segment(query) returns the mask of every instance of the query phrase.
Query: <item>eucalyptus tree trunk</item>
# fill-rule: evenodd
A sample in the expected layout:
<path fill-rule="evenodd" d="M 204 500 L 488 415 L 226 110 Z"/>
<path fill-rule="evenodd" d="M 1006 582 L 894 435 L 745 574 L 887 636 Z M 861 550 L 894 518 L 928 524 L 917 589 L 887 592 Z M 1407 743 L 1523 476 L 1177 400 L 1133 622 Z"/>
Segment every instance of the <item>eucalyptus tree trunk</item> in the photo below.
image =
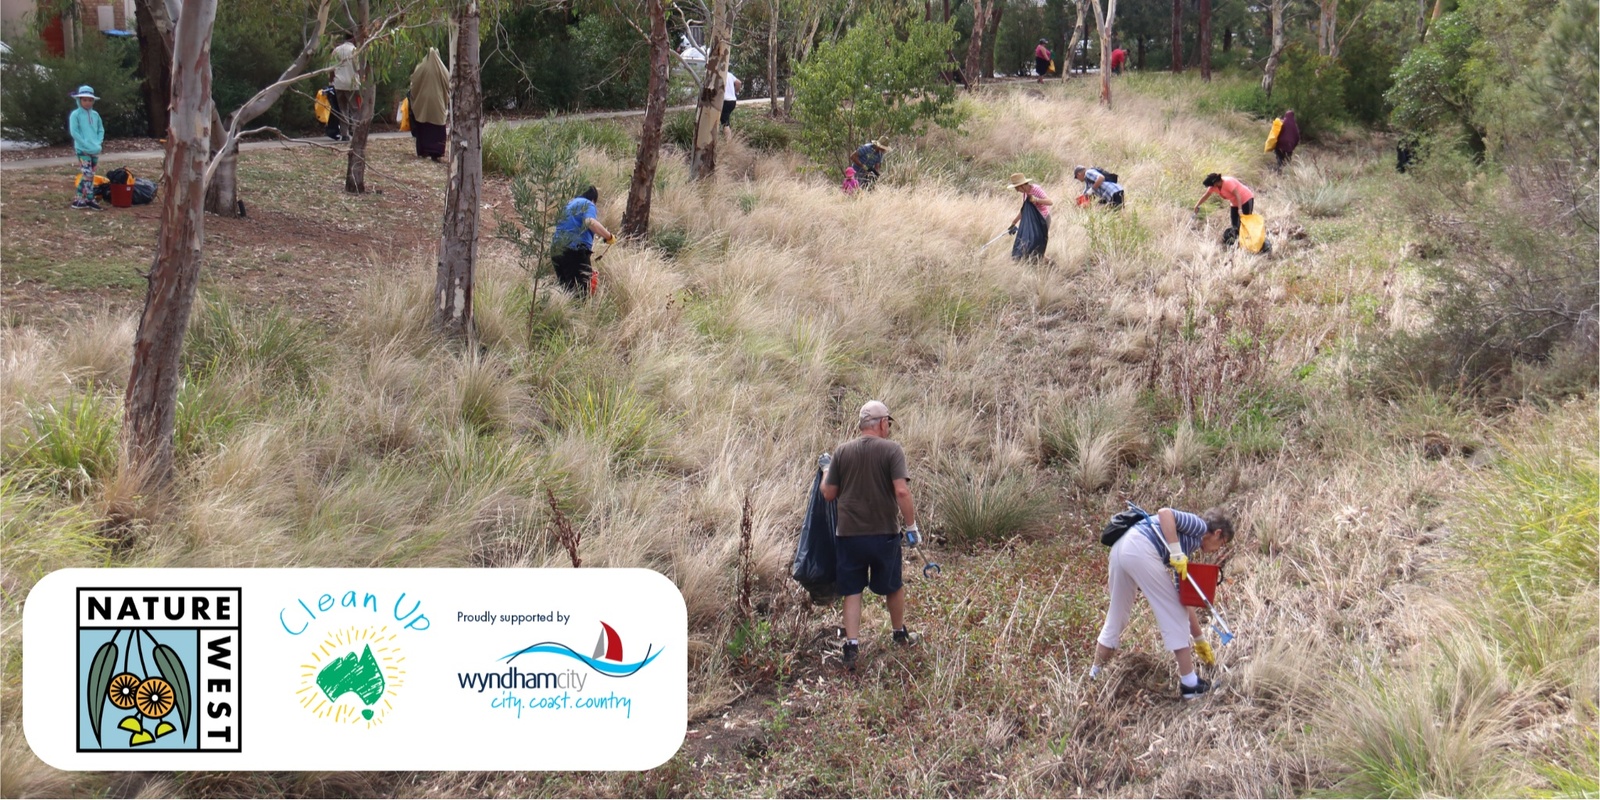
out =
<path fill-rule="evenodd" d="M 1085 39 L 1085 17 L 1087 4 L 1093 0 L 1076 0 L 1076 22 L 1066 49 L 1065 61 L 1058 59 L 1058 68 L 1064 81 L 1072 78 L 1076 59 L 1075 53 L 1079 43 Z"/>
<path fill-rule="evenodd" d="M 1184 66 L 1182 56 L 1182 22 L 1183 0 L 1173 0 L 1172 4 L 1171 25 L 1171 51 L 1172 61 L 1171 72 L 1176 73 L 1182 72 Z"/>
<path fill-rule="evenodd" d="M 1270 98 L 1274 87 L 1275 75 L 1280 62 L 1280 57 L 1285 45 L 1284 41 L 1285 35 L 1283 23 L 1283 16 L 1285 0 L 1271 0 L 1270 7 L 1271 31 L 1271 49 L 1265 64 L 1261 86 L 1264 94 Z"/>
<path fill-rule="evenodd" d="M 135 0 L 135 17 L 140 53 L 140 66 L 144 77 L 141 90 L 147 113 L 150 136 L 157 138 L 165 137 L 169 126 L 169 106 L 171 98 L 172 22 L 163 0 Z"/>
<path fill-rule="evenodd" d="M 778 36 L 780 13 L 779 0 L 768 0 L 768 31 L 767 52 L 768 56 L 767 71 L 767 81 L 770 110 L 770 115 L 775 119 L 781 116 L 778 86 Z M 931 16 L 931 3 L 928 7 Z"/>
<path fill-rule="evenodd" d="M 1212 50 L 1211 33 L 1212 9 L 1211 0 L 1199 0 L 1199 40 L 1198 45 L 1199 65 L 1203 82 L 1211 82 L 1211 60 Z"/>
<path fill-rule="evenodd" d="M 173 35 L 170 120 L 163 171 L 161 220 L 155 257 L 149 273 L 147 295 L 134 343 L 132 367 L 125 394 L 123 436 L 128 465 L 146 493 L 153 493 L 171 481 L 174 463 L 173 437 L 183 341 L 197 289 L 204 237 L 204 195 L 212 115 L 210 46 L 217 0 L 186 0 Z"/>
<path fill-rule="evenodd" d="M 621 225 L 621 232 L 624 237 L 642 237 L 648 233 L 653 190 L 658 166 L 669 87 L 669 54 L 670 48 L 663 0 L 647 0 L 646 6 L 650 21 L 650 72 L 648 80 L 646 109 L 626 206 Z"/>
<path fill-rule="evenodd" d="M 697 105 L 697 123 L 690 163 L 690 178 L 697 181 L 715 173 L 716 149 L 721 108 L 723 100 L 729 53 L 732 22 L 729 0 L 713 0 L 712 16 L 705 79 Z"/>
<path fill-rule="evenodd" d="M 316 10 L 316 17 L 308 23 L 307 37 L 302 49 L 274 83 L 254 96 L 231 115 L 226 127 L 214 105 L 210 110 L 211 127 L 210 142 L 212 164 L 209 168 L 205 202 L 205 211 L 222 216 L 243 216 L 243 211 L 238 199 L 237 165 L 238 161 L 238 135 L 252 122 L 271 108 L 299 76 L 303 74 L 321 45 L 332 0 L 320 0 Z"/>
<path fill-rule="evenodd" d="M 1110 73 L 1111 44 L 1117 4 L 1117 0 L 1108 0 L 1107 8 L 1102 12 L 1099 0 L 1089 0 L 1093 3 L 1100 43 L 1100 70 L 1101 86 L 1100 103 L 1108 107 L 1112 107 L 1112 99 Z"/>
<path fill-rule="evenodd" d="M 1339 46 L 1336 31 L 1337 22 L 1338 0 L 1318 0 L 1319 14 L 1317 33 L 1318 51 L 1320 55 L 1337 58 Z"/>
<path fill-rule="evenodd" d="M 365 192 L 365 172 L 367 161 L 367 148 L 376 99 L 376 87 L 371 75 L 371 65 L 364 46 L 371 34 L 370 0 L 357 0 L 352 10 L 356 17 L 356 39 L 364 45 L 355 55 L 357 73 L 360 87 L 354 95 L 357 107 L 352 115 L 348 110 L 350 144 L 347 156 L 345 192 L 361 194 Z"/>
<path fill-rule="evenodd" d="M 986 54 L 984 58 L 984 67 L 986 75 L 992 76 L 995 72 L 996 54 L 995 50 L 998 39 L 999 28 L 1004 10 L 1002 3 L 997 0 L 990 5 L 989 23 L 986 35 Z"/>
<path fill-rule="evenodd" d="M 479 7 L 476 0 L 467 0 L 455 10 L 460 29 L 456 57 L 451 73 L 450 171 L 436 273 L 437 326 L 448 338 L 461 343 L 470 343 L 474 335 L 472 312 L 482 178 L 481 128 L 482 124 L 481 82 L 479 71 Z"/>
<path fill-rule="evenodd" d="M 972 0 L 974 12 L 972 30 L 964 66 L 969 89 L 975 90 L 984 82 L 980 73 L 982 48 L 988 9 L 983 0 Z M 990 4 L 999 0 L 989 0 Z"/>

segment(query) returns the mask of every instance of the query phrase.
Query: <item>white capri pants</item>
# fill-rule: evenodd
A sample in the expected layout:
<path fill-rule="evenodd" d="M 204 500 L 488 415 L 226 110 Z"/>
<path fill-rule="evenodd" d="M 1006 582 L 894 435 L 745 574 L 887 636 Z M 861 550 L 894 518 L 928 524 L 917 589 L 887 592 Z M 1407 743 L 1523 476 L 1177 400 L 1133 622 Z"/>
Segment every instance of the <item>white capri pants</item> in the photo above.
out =
<path fill-rule="evenodd" d="M 1154 545 L 1137 527 L 1126 532 L 1113 546 L 1109 557 L 1108 574 L 1110 602 L 1105 622 L 1098 637 L 1099 644 L 1112 649 L 1119 648 L 1121 635 L 1129 620 L 1137 588 L 1143 592 L 1155 615 L 1167 649 L 1175 651 L 1189 647 L 1191 643 L 1188 613 L 1179 600 L 1179 594 L 1172 572 L 1162 560 Z"/>

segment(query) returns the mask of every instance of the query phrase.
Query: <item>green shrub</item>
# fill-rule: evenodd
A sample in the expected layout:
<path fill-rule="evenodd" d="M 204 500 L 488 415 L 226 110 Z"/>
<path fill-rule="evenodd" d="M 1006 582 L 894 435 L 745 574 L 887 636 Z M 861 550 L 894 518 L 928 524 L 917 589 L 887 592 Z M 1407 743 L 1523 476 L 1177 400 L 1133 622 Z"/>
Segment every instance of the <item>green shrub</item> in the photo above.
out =
<path fill-rule="evenodd" d="M 670 143 L 686 151 L 692 150 L 696 127 L 696 120 L 692 111 L 677 111 L 667 115 L 663 125 L 663 141 Z"/>
<path fill-rule="evenodd" d="M 734 115 L 733 127 L 752 148 L 764 152 L 780 151 L 788 148 L 792 138 L 789 126 L 764 113 L 741 114 Z"/>
<path fill-rule="evenodd" d="M 794 114 L 801 127 L 800 140 L 805 151 L 819 166 L 835 163 L 850 149 L 875 136 L 919 136 L 931 125 L 949 128 L 959 127 L 963 119 L 953 88 L 939 77 L 957 35 L 949 24 L 913 20 L 898 27 L 882 16 L 870 13 L 851 26 L 843 39 L 819 46 L 812 56 L 800 65 L 794 77 L 796 99 Z"/>
<path fill-rule="evenodd" d="M 82 84 L 91 85 L 100 99 L 95 105 L 104 125 L 106 138 L 145 135 L 148 125 L 134 66 L 125 63 L 125 51 L 117 44 L 94 35 L 88 38 L 71 57 L 61 58 L 48 55 L 39 43 L 25 40 L 17 45 L 0 72 L 4 88 L 0 95 L 0 132 L 8 138 L 52 144 L 69 144 L 68 117 L 78 102 L 69 96 Z"/>
<path fill-rule="evenodd" d="M 1346 117 L 1344 93 L 1347 72 L 1337 59 L 1319 55 L 1305 45 L 1295 44 L 1285 48 L 1275 80 L 1268 115 L 1277 116 L 1285 109 L 1295 109 L 1297 122 L 1304 137 L 1315 138 L 1322 134 L 1337 131 Z"/>
<path fill-rule="evenodd" d="M 668 258 L 676 258 L 688 248 L 691 242 L 688 231 L 684 227 L 673 225 L 663 225 L 653 228 L 650 233 L 652 245 L 659 250 Z"/>

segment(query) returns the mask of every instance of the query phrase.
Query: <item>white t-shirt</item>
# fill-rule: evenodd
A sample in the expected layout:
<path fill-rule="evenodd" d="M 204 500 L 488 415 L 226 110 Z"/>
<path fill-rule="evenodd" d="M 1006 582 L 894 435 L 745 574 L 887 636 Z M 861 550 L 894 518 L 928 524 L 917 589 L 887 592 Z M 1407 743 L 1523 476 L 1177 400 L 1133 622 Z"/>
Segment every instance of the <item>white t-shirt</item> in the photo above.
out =
<path fill-rule="evenodd" d="M 735 86 L 735 82 L 739 79 L 730 71 L 725 74 L 725 90 L 724 97 L 725 101 L 737 101 L 737 96 Z"/>
<path fill-rule="evenodd" d="M 354 59 L 356 48 L 352 42 L 347 41 L 334 48 L 333 55 L 337 64 L 333 74 L 333 84 L 335 89 L 341 91 L 349 91 L 357 89 L 359 84 L 359 79 Z"/>

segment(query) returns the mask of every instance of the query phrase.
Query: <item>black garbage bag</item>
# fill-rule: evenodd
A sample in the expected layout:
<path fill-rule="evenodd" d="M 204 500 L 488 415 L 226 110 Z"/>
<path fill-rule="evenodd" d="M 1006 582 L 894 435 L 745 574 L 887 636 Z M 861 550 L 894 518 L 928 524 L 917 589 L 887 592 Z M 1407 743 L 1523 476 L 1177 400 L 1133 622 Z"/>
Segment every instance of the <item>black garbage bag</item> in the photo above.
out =
<path fill-rule="evenodd" d="M 157 185 L 154 181 L 143 178 L 135 178 L 132 191 L 132 204 L 137 205 L 148 204 L 154 201 L 157 194 Z"/>
<path fill-rule="evenodd" d="M 1012 253 L 1013 260 L 1040 258 L 1045 254 L 1048 238 L 1048 222 L 1031 202 L 1024 200 Z"/>
<path fill-rule="evenodd" d="M 824 500 L 821 493 L 822 468 L 818 468 L 813 476 L 808 505 L 793 560 L 791 575 L 811 596 L 811 601 L 816 604 L 829 604 L 837 598 L 835 537 L 837 524 L 837 503 Z"/>

